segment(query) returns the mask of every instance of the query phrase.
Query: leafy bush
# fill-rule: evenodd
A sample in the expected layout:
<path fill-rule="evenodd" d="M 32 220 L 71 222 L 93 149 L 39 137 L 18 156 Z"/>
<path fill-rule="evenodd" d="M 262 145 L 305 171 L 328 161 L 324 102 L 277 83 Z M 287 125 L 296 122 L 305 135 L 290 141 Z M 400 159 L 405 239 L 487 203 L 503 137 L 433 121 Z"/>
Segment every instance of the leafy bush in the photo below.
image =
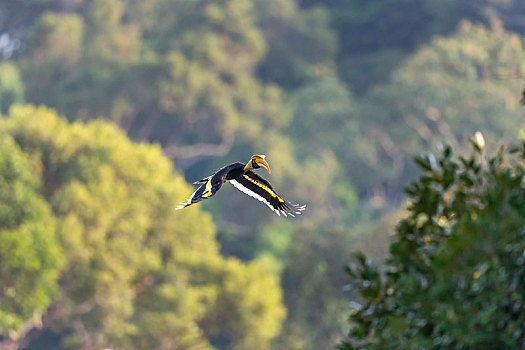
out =
<path fill-rule="evenodd" d="M 339 349 L 521 349 L 525 347 L 525 333 L 523 327 L 525 320 L 525 196 L 525 143 L 507 150 L 502 146 L 494 156 L 486 157 L 481 144 L 473 142 L 474 149 L 469 157 L 453 157 L 451 148 L 446 146 L 439 157 L 431 155 L 417 158 L 416 162 L 426 173 L 405 190 L 410 199 L 408 217 L 398 224 L 384 278 L 363 254 L 358 255 L 355 263 L 347 268 L 348 275 L 353 278 L 361 297 L 361 301 L 351 303 L 354 307 L 350 317 L 352 325 L 348 339 Z"/>

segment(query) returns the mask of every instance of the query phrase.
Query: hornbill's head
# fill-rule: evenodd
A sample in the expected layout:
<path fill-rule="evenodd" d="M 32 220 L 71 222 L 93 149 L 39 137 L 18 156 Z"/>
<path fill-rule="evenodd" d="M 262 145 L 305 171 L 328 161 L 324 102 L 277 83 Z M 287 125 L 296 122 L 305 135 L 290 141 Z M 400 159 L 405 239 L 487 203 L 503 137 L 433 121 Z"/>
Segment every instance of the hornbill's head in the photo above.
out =
<path fill-rule="evenodd" d="M 244 166 L 244 171 L 247 171 L 259 168 L 262 166 L 266 168 L 270 174 L 270 169 L 269 165 L 265 160 L 265 155 L 253 155 L 249 161 L 247 162 L 245 168 Z"/>

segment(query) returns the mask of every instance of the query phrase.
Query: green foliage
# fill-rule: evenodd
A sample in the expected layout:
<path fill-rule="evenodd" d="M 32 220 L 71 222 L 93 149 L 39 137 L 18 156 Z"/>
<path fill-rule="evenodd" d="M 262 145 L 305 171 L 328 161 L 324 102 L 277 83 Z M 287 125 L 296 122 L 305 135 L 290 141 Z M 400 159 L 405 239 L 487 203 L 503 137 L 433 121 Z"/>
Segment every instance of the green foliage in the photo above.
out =
<path fill-rule="evenodd" d="M 330 27 L 330 20 L 329 13 L 321 6 L 306 10 L 302 10 L 296 6 L 295 2 L 290 0 L 255 1 L 256 10 L 259 21 L 259 26 L 268 44 L 268 50 L 258 69 L 258 73 L 262 80 L 277 83 L 282 89 L 291 90 L 300 87 L 310 81 L 331 71 L 337 50 L 337 39 L 335 33 Z"/>
<path fill-rule="evenodd" d="M 308 8 L 312 6 L 325 6 L 331 15 L 331 24 L 337 35 L 340 52 L 337 57 L 337 62 L 341 79 L 354 91 L 359 94 L 363 94 L 374 85 L 388 81 L 390 74 L 418 45 L 427 41 L 433 35 L 447 33 L 452 29 L 457 21 L 458 9 L 454 6 L 457 1 L 439 0 L 416 1 L 408 0 L 367 1 L 353 0 L 331 0 L 327 1 L 311 0 L 299 0 L 302 6 Z"/>
<path fill-rule="evenodd" d="M 152 1 L 147 4 L 113 0 L 89 2 L 64 13 L 53 7 L 46 8 L 30 26 L 26 40 L 29 50 L 19 61 L 29 101 L 46 104 L 69 116 L 82 119 L 104 117 L 114 121 L 136 138 L 161 142 L 173 158 L 190 158 L 214 155 L 206 147 L 180 148 L 186 146 L 199 145 L 204 139 L 228 149 L 233 141 L 246 142 L 264 130 L 269 134 L 276 133 L 287 123 L 286 110 L 281 106 L 279 90 L 274 86 L 263 85 L 252 76 L 265 51 L 265 44 L 261 32 L 255 25 L 255 18 L 251 2 L 246 0 L 210 1 Z M 255 146 L 268 148 L 271 143 L 260 140 Z"/>
<path fill-rule="evenodd" d="M 24 90 L 22 82 L 19 71 L 16 65 L 10 62 L 0 62 L 0 113 L 7 113 L 10 106 L 15 103 L 19 103 L 23 102 L 24 98 Z"/>
<path fill-rule="evenodd" d="M 294 111 L 293 118 L 289 128 L 289 134 L 295 142 L 296 152 L 296 160 L 300 165 L 296 170 L 296 186 L 300 189 L 308 189 L 308 191 L 300 190 L 295 196 L 304 201 L 310 201 L 314 212 L 309 215 L 315 215 L 318 220 L 334 219 L 340 222 L 350 222 L 353 218 L 358 200 L 357 195 L 352 183 L 347 178 L 343 176 L 341 171 L 345 166 L 336 155 L 336 151 L 344 149 L 346 141 L 339 136 L 343 128 L 347 127 L 351 133 L 357 133 L 358 129 L 350 129 L 359 125 L 350 119 L 354 109 L 354 102 L 353 97 L 342 83 L 335 77 L 327 77 L 310 83 L 297 90 L 290 98 L 289 103 Z M 303 176 L 306 174 L 316 174 L 316 176 Z"/>
<path fill-rule="evenodd" d="M 410 197 L 409 216 L 399 223 L 386 268 L 386 275 L 383 279 L 364 255 L 358 255 L 355 264 L 346 269 L 361 296 L 360 304 L 351 313 L 352 327 L 349 341 L 340 347 L 346 349 L 419 349 L 423 348 L 442 349 L 519 349 L 525 347 L 525 335 L 522 330 L 525 312 L 522 301 L 525 293 L 524 255 L 525 191 L 523 185 L 525 178 L 525 143 L 507 150 L 501 147 L 495 155 L 486 158 L 480 145 L 473 142 L 474 150 L 469 157 L 454 158 L 450 147 L 446 146 L 440 156 L 427 155 L 416 160 L 424 175 L 405 190 Z"/>
<path fill-rule="evenodd" d="M 17 334 L 24 322 L 29 321 L 36 315 L 43 313 L 55 298 L 58 286 L 57 281 L 61 267 L 63 266 L 62 251 L 57 242 L 55 231 L 55 221 L 48 205 L 38 192 L 39 179 L 28 159 L 11 137 L 4 135 L 0 138 L 0 299 L 0 334 Z"/>
<path fill-rule="evenodd" d="M 342 150 L 337 154 L 342 163 L 351 165 L 345 170 L 360 190 L 379 191 L 372 187 L 384 185 L 380 192 L 391 198 L 398 196 L 407 180 L 415 177 L 416 170 L 409 159 L 423 150 L 444 142 L 450 143 L 454 147 L 460 147 L 460 140 L 464 140 L 478 130 L 482 130 L 489 141 L 494 141 L 507 137 L 516 137 L 516 132 L 522 125 L 522 112 L 519 108 L 519 96 L 521 81 L 511 78 L 521 74 L 525 63 L 525 51 L 518 36 L 505 31 L 496 19 L 489 28 L 464 21 L 455 34 L 446 38 L 435 38 L 431 44 L 423 47 L 395 72 L 390 83 L 376 88 L 356 105 L 355 114 L 361 121 L 350 148 L 359 150 L 353 153 Z"/>
<path fill-rule="evenodd" d="M 261 21 L 250 0 L 202 1 L 166 1 L 155 0 L 147 2 L 111 0 L 86 2 L 63 11 L 53 6 L 44 6 L 34 23 L 27 23 L 26 35 L 23 39 L 29 49 L 17 60 L 27 92 L 27 100 L 55 108 L 69 118 L 84 120 L 101 117 L 112 120 L 134 138 L 160 143 L 168 156 L 177 160 L 177 167 L 185 170 L 188 178 L 207 176 L 228 162 L 239 161 L 254 153 L 267 154 L 274 167 L 281 169 L 272 180 L 276 187 L 293 178 L 293 157 L 291 143 L 285 132 L 291 113 L 283 104 L 281 90 L 273 84 L 264 84 L 256 78 L 256 71 L 267 49 L 262 30 L 257 25 Z M 243 210 L 244 206 L 217 195 L 216 215 Z M 326 14 L 312 12 L 312 17 L 298 19 L 300 31 L 306 31 L 313 22 L 318 29 L 327 22 Z M 231 219 L 233 226 L 250 222 L 260 222 L 272 213 L 261 214 L 252 210 L 239 220 Z M 334 46 L 327 41 L 319 39 L 330 51 Z M 309 31 L 305 41 L 317 32 Z M 311 55 L 304 53 L 305 60 Z"/>
<path fill-rule="evenodd" d="M 215 263 L 207 267 L 212 273 L 207 275 L 202 271 L 197 270 L 199 283 L 217 283 L 220 287 L 220 291 L 217 296 L 211 312 L 203 319 L 203 327 L 210 336 L 214 345 L 224 349 L 269 349 L 268 340 L 273 338 L 280 333 L 281 327 L 280 321 L 285 317 L 285 309 L 275 302 L 281 300 L 281 293 L 278 281 L 273 274 L 269 274 L 268 270 L 263 261 L 253 261 L 246 266 L 235 259 L 229 258 L 224 261 L 221 257 L 222 265 Z"/>
<path fill-rule="evenodd" d="M 294 225 L 292 239 L 287 249 L 281 276 L 285 302 L 288 308 L 288 315 L 281 335 L 273 346 L 278 349 L 297 348 L 308 350 L 333 348 L 344 334 L 344 316 L 340 311 L 347 303 L 347 296 L 343 288 L 346 283 L 342 269 L 350 254 L 353 240 L 346 232 L 326 222 L 321 230 L 312 224 Z M 271 255 L 272 251 L 267 249 L 264 253 Z M 273 252 L 280 252 L 275 247 Z"/>
<path fill-rule="evenodd" d="M 60 248 L 51 245 L 55 231 L 67 264 L 60 272 L 60 290 L 44 318 L 43 331 L 38 332 L 32 344 L 37 348 L 48 332 L 57 334 L 55 347 L 71 348 L 86 347 L 150 348 L 211 349 L 213 344 L 225 349 L 242 348 L 267 349 L 270 340 L 278 334 L 284 313 L 278 281 L 268 268 L 257 262 L 245 264 L 234 258 L 225 259 L 220 255 L 215 238 L 215 230 L 209 216 L 194 208 L 180 214 L 173 211 L 176 202 L 190 191 L 181 176 L 172 173 L 172 164 L 162 154 L 158 146 L 133 143 L 114 126 L 101 121 L 69 124 L 51 110 L 41 107 L 22 106 L 12 108 L 8 118 L 1 120 L 0 129 L 3 140 L 14 140 L 6 151 L 14 157 L 24 155 L 22 160 L 2 158 L 2 170 L 8 182 L 3 188 L 2 222 L 4 227 L 0 259 L 11 261 L 1 265 L 2 283 L 0 290 L 12 296 L 16 288 L 40 288 L 30 301 L 8 299 L 2 311 L 24 317 L 35 308 L 44 311 L 51 299 L 45 294 L 55 290 Z M 16 282 L 24 285 L 10 285 L 15 267 L 17 272 Z M 30 192 L 33 188 L 44 196 L 45 201 Z M 2 330 L 10 329 L 17 324 L 8 323 Z M 31 165 L 31 172 L 25 168 L 25 162 Z"/>
<path fill-rule="evenodd" d="M 367 1 L 357 0 L 299 0 L 300 5 L 306 9 L 316 6 L 322 6 L 326 8 L 331 18 L 331 26 L 337 35 L 339 50 L 336 60 L 340 77 L 353 91 L 360 95 L 364 94 L 375 85 L 388 81 L 391 73 L 420 46 L 428 42 L 436 35 L 449 35 L 463 19 L 484 23 L 488 23 L 487 8 L 507 20 L 506 26 L 517 32 L 523 32 L 523 27 L 516 24 L 522 22 L 514 14 L 519 13 L 521 4 L 514 0 L 489 0 L 469 1 L 447 0 L 427 0 L 423 1 L 401 0 Z"/>

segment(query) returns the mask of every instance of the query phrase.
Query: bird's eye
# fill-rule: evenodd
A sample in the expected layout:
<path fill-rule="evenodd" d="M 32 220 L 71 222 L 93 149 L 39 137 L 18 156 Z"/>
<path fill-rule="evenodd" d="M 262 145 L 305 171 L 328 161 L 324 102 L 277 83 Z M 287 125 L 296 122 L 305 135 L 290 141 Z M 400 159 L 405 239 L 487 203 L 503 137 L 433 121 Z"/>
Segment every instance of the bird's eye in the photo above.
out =
<path fill-rule="evenodd" d="M 252 167 L 254 168 L 258 168 L 260 167 L 256 161 L 255 160 L 254 158 L 252 161 Z"/>

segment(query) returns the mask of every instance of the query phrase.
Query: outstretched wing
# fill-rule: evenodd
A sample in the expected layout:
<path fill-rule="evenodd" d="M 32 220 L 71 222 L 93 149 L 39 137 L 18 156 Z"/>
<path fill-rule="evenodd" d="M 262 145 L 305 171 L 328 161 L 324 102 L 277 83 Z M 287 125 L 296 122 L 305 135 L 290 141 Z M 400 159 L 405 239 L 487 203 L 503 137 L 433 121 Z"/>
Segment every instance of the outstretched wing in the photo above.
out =
<path fill-rule="evenodd" d="M 240 177 L 229 181 L 235 186 L 235 187 L 246 194 L 263 202 L 273 211 L 279 215 L 281 214 L 293 216 L 298 215 L 305 209 L 305 206 L 290 203 L 281 198 L 272 187 L 270 183 L 252 171 L 247 171 Z"/>
<path fill-rule="evenodd" d="M 199 181 L 195 182 L 195 184 L 202 184 L 196 191 L 191 194 L 189 198 L 187 198 L 185 202 L 180 203 L 175 209 L 177 210 L 182 209 L 188 206 L 209 198 L 216 194 L 218 190 L 222 187 L 223 182 L 221 178 L 217 178 L 214 176 L 210 176 L 206 178 Z"/>

